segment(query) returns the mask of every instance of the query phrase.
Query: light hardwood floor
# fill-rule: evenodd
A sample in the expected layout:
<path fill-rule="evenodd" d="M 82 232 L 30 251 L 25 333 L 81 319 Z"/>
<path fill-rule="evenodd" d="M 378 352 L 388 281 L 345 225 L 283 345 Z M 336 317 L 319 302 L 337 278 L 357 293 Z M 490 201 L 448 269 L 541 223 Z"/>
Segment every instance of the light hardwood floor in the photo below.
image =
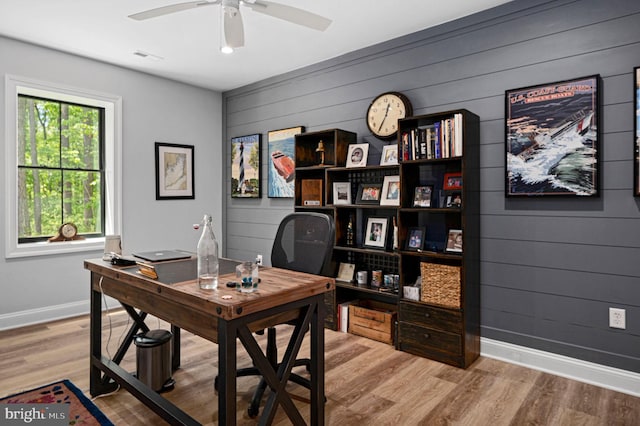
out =
<path fill-rule="evenodd" d="M 483 357 L 466 370 L 462 370 L 395 350 L 391 346 L 354 335 L 326 330 L 325 366 L 326 372 L 326 425 L 640 425 L 640 399 L 624 394 Z M 68 378 L 88 395 L 89 320 L 87 315 L 75 318 L 0 332 L 0 397 L 64 378 Z M 183 330 L 181 368 L 174 374 L 176 388 L 164 395 L 203 424 L 217 424 L 217 397 L 212 386 L 217 370 L 217 346 Z M 111 395 L 98 398 L 94 401 L 116 425 L 148 425 L 165 424 L 160 418 L 125 391 L 121 390 Z M 128 325 L 127 316 L 120 310 L 103 318 L 105 348 L 110 327 L 111 335 L 108 347 L 111 354 L 115 353 L 120 339 Z M 257 420 L 248 418 L 246 411 L 257 378 L 238 378 L 238 424 L 255 425 Z M 135 371 L 135 348 L 131 348 L 122 364 L 127 370 Z M 288 327 L 280 327 L 278 333 L 279 347 L 283 348 L 289 335 Z M 250 365 L 250 359 L 241 348 L 237 359 L 239 367 Z M 289 392 L 306 397 L 307 390 L 291 383 Z M 274 423 L 278 425 L 291 424 L 280 409 Z M 165 323 L 152 319 L 146 322 L 152 328 L 169 328 Z M 308 403 L 296 402 L 305 417 L 309 416 Z M 258 340 L 264 346 L 266 340 L 262 337 Z M 301 350 L 308 352 L 307 345 Z"/>

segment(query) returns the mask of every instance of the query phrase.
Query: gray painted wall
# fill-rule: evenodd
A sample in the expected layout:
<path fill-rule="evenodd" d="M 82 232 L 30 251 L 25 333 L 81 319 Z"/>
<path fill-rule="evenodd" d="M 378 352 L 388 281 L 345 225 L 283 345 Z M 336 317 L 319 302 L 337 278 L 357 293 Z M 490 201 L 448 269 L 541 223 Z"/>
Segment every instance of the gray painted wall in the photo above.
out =
<path fill-rule="evenodd" d="M 5 126 L 4 75 L 9 74 L 61 85 L 122 96 L 123 114 L 123 196 L 122 239 L 125 252 L 171 248 L 195 250 L 199 234 L 191 228 L 207 212 L 214 216 L 217 236 L 221 235 L 223 194 L 218 190 L 222 185 L 221 135 L 222 131 L 222 95 L 218 93 L 52 50 L 0 37 L 0 153 L 0 206 L 0 240 L 5 239 L 5 142 Z M 102 250 L 70 254 L 12 259 L 5 259 L 3 243 L 0 259 L 0 329 L 87 312 L 89 308 L 89 273 L 83 269 L 83 259 L 102 256 Z M 195 145 L 195 200 L 155 200 L 155 184 L 154 145 L 156 141 Z"/>
<path fill-rule="evenodd" d="M 415 115 L 465 107 L 481 117 L 481 314 L 482 336 L 637 372 L 640 372 L 640 203 L 632 196 L 633 110 L 633 67 L 640 65 L 640 3 L 636 0 L 514 1 L 488 11 L 223 94 L 225 148 L 232 137 L 255 133 L 263 133 L 263 171 L 267 164 L 266 131 L 303 124 L 310 131 L 339 128 L 357 132 L 359 141 L 376 143 L 367 130 L 363 114 L 374 95 L 395 89 L 404 93 L 412 100 Z M 603 90 L 601 168 L 601 197 L 597 199 L 504 199 L 504 90 L 583 76 L 601 74 Z M 280 199 L 240 200 L 230 198 L 230 178 L 226 178 L 226 237 L 228 257 L 252 259 L 261 252 L 267 260 L 278 222 L 293 209 L 293 201 Z M 608 328 L 608 307 L 626 308 L 627 330 L 616 330 Z M 227 170 L 231 158 L 226 151 Z"/>

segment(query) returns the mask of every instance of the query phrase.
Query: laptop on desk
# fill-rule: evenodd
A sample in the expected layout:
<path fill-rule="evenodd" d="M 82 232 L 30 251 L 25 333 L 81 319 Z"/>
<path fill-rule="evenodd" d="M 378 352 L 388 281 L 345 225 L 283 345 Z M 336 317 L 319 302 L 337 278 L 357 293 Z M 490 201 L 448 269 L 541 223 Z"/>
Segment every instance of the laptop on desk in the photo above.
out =
<path fill-rule="evenodd" d="M 184 251 L 172 250 L 155 250 L 157 251 L 152 251 L 133 253 L 133 256 L 151 262 L 159 262 L 173 260 L 185 259 L 190 258 L 192 254 Z"/>

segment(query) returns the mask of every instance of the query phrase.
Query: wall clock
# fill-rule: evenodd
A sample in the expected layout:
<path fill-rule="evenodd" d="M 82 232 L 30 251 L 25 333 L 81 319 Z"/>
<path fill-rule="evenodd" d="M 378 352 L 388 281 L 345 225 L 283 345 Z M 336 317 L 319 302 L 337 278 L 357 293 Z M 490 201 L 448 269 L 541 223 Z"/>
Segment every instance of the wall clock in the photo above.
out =
<path fill-rule="evenodd" d="M 377 96 L 371 103 L 367 111 L 366 121 L 369 129 L 373 135 L 381 139 L 386 140 L 394 139 L 396 137 L 398 128 L 397 122 L 398 120 L 412 115 L 412 105 L 408 98 L 404 95 L 398 92 L 387 92 Z"/>

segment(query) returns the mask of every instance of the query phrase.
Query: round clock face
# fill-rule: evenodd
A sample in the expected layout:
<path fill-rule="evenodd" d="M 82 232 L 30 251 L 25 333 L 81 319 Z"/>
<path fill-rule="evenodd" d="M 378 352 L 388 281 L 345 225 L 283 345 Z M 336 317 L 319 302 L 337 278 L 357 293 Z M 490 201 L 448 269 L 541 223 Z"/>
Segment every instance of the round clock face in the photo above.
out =
<path fill-rule="evenodd" d="M 403 95 L 396 92 L 389 92 L 380 95 L 373 100 L 367 112 L 367 124 L 371 132 L 377 137 L 383 139 L 395 139 L 398 128 L 398 120 L 406 117 L 412 115 L 412 109 L 410 101 Z"/>
<path fill-rule="evenodd" d="M 60 234 L 65 238 L 72 238 L 76 236 L 77 232 L 77 228 L 71 223 L 66 223 L 61 226 L 60 230 Z"/>

